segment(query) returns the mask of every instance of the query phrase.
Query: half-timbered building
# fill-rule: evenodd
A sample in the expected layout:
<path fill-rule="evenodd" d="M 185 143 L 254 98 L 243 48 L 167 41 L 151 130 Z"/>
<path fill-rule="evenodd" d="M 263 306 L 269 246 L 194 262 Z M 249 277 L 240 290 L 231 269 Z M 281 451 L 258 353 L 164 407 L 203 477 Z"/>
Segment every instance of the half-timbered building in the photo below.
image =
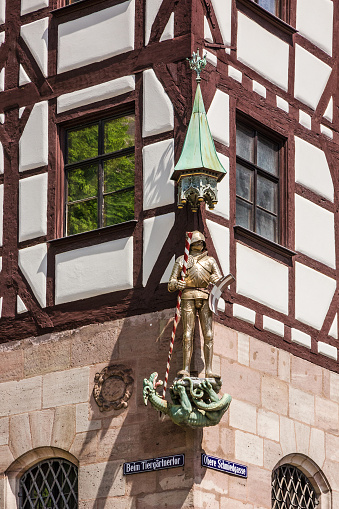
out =
<path fill-rule="evenodd" d="M 258 509 L 307 508 L 335 509 L 339 507 L 339 386 L 338 350 L 339 176 L 338 1 L 329 0 L 0 0 L 0 312 L 0 508 L 167 509 Z M 223 294 L 214 326 L 214 369 L 221 374 L 224 389 L 234 400 L 219 425 L 201 430 L 178 427 L 143 405 L 142 380 L 156 370 L 164 377 L 177 295 L 168 292 L 167 284 L 175 259 L 184 253 L 185 231 L 203 231 L 209 251 L 225 275 L 232 273 L 236 280 Z M 212 211 L 202 203 L 198 212 L 177 205 L 177 184 L 170 179 L 182 150 L 196 90 L 196 80 L 186 61 L 198 47 L 207 60 L 200 86 L 210 129 L 219 159 L 227 174 L 218 185 L 218 202 Z M 123 463 L 185 454 L 184 467 L 123 474 Z M 247 479 L 209 468 L 200 463 L 202 453 L 248 467 Z M 170 383 L 181 364 L 181 331 L 179 323 L 170 372 Z M 192 372 L 202 374 L 201 334 L 197 327 Z"/>

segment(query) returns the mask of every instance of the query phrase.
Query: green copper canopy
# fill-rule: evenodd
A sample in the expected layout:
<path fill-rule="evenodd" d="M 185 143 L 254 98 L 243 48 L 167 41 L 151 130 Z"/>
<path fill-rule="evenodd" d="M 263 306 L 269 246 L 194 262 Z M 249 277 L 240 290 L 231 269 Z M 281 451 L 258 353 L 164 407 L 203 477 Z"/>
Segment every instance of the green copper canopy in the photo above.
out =
<path fill-rule="evenodd" d="M 181 155 L 177 164 L 171 177 L 172 180 L 179 180 L 180 176 L 187 174 L 199 174 L 203 173 L 211 175 L 219 181 L 224 177 L 226 171 L 220 162 L 216 152 L 213 140 L 208 123 L 206 113 L 199 83 L 198 83 L 191 117 Z"/>

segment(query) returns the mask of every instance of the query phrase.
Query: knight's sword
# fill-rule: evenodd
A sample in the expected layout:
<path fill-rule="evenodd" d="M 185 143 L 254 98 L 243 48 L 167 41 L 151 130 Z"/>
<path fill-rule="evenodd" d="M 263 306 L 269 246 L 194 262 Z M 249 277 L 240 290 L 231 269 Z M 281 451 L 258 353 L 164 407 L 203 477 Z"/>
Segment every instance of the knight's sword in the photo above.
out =
<path fill-rule="evenodd" d="M 211 311 L 217 315 L 218 313 L 218 302 L 225 288 L 234 282 L 235 280 L 234 276 L 231 274 L 226 275 L 228 276 L 224 276 L 217 281 L 213 287 L 210 293 L 209 298 L 209 307 Z"/>

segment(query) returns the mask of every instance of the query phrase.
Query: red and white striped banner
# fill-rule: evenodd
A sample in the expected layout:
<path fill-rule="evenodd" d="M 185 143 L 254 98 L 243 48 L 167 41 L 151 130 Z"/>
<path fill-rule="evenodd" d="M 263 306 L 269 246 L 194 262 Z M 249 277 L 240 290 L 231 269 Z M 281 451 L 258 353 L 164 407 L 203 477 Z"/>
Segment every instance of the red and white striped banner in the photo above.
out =
<path fill-rule="evenodd" d="M 163 393 L 162 398 L 165 399 L 166 392 L 170 367 L 170 363 L 173 350 L 175 336 L 180 314 L 180 309 L 182 290 L 180 290 L 177 297 L 177 302 L 174 321 L 173 326 L 171 339 L 169 353 L 167 363 L 166 373 L 163 388 Z M 185 276 L 187 269 L 187 265 L 189 254 L 190 247 L 192 236 L 192 232 L 187 232 L 186 235 L 185 249 L 183 266 L 181 274 L 181 280 L 183 280 Z"/>

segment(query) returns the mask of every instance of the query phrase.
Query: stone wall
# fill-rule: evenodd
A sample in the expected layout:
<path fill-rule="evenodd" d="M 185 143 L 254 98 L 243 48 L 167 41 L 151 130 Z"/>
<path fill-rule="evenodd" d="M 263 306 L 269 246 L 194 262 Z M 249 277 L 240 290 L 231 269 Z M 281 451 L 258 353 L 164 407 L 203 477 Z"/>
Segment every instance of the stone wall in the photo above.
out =
<path fill-rule="evenodd" d="M 219 425 L 202 431 L 180 428 L 168 420 L 161 421 L 152 406 L 144 407 L 142 396 L 142 380 L 154 371 L 164 376 L 173 316 L 172 311 L 165 311 L 43 336 L 0 345 L 0 509 L 16 509 L 17 482 L 22 472 L 41 459 L 61 456 L 79 465 L 79 496 L 81 509 L 115 508 L 120 509 L 181 508 L 210 509 L 270 509 L 271 470 L 285 457 L 308 473 L 321 492 L 321 509 L 336 508 L 339 504 L 339 433 L 338 429 L 339 375 L 300 359 L 290 354 L 216 323 L 214 369 L 222 374 L 224 392 L 230 393 L 233 398 L 230 408 Z M 133 370 L 134 390 L 127 409 L 100 412 L 92 394 L 95 373 L 112 364 L 121 364 Z M 122 462 L 168 455 L 175 453 L 185 453 L 185 467 L 124 477 L 122 473 Z M 244 480 L 200 467 L 201 451 L 226 459 L 248 465 L 248 479 Z M 200 334 L 197 328 L 192 369 L 200 373 L 204 367 L 199 348 Z M 181 344 L 177 339 L 172 362 L 170 382 L 181 365 Z M 328 484 L 332 490 L 333 504 L 329 505 Z"/>

